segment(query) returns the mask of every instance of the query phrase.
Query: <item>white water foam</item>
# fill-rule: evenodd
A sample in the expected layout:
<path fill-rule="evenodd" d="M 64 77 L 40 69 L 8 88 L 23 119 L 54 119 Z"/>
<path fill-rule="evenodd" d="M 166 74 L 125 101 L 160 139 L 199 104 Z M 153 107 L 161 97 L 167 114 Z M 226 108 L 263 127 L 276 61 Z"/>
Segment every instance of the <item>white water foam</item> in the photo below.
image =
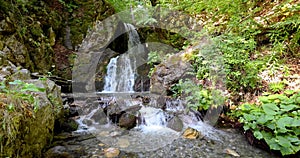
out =
<path fill-rule="evenodd" d="M 107 66 L 107 73 L 105 77 L 105 83 L 104 87 L 103 92 L 134 92 L 134 88 L 135 80 L 137 76 L 137 57 L 139 57 L 138 53 L 142 53 L 144 52 L 144 48 L 139 44 L 141 44 L 140 39 L 138 33 L 133 25 L 129 24 L 124 24 L 125 28 L 128 33 L 128 52 L 127 52 L 116 57 L 111 59 L 108 65 Z"/>

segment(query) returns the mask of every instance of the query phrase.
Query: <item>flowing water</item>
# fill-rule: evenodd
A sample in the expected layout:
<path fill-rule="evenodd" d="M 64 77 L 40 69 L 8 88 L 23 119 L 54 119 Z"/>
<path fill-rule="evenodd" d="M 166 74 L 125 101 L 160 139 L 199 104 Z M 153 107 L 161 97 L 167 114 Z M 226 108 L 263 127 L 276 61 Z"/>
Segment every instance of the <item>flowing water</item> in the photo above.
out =
<path fill-rule="evenodd" d="M 137 61 L 140 53 L 144 51 L 143 47 L 139 46 L 140 42 L 139 36 L 133 25 L 129 24 L 124 24 L 125 27 L 128 33 L 128 51 L 125 53 L 111 59 L 107 67 L 107 71 L 103 93 L 114 94 L 110 97 L 100 95 L 99 97 L 102 101 L 103 107 L 99 106 L 91 106 L 85 107 L 85 111 L 78 121 L 80 125 L 80 129 L 76 132 L 82 132 L 87 131 L 92 133 L 103 142 L 120 148 L 127 151 L 132 151 L 136 152 L 141 151 L 148 151 L 155 150 L 171 143 L 180 137 L 181 132 L 175 131 L 167 127 L 168 121 L 176 115 L 182 122 L 184 128 L 191 127 L 203 133 L 204 136 L 217 141 L 221 141 L 220 135 L 225 135 L 225 134 L 202 122 L 196 114 L 191 112 L 185 114 L 185 106 L 183 101 L 179 100 L 166 100 L 166 109 L 163 110 L 159 108 L 161 103 L 156 100 L 160 97 L 151 97 L 150 102 L 145 105 L 140 99 L 132 99 L 130 95 L 120 96 L 121 92 L 133 94 L 135 93 L 133 89 L 137 73 Z M 119 104 L 122 108 L 137 105 L 142 106 L 137 115 L 142 118 L 136 127 L 128 131 L 120 128 L 115 124 L 111 122 L 107 116 L 103 113 L 103 108 L 109 106 L 111 102 Z M 107 117 L 101 121 L 94 119 L 101 112 L 100 117 Z"/>
<path fill-rule="evenodd" d="M 125 28 L 128 33 L 128 50 L 127 52 L 116 57 L 111 59 L 108 65 L 107 66 L 107 73 L 105 79 L 105 83 L 103 92 L 131 92 L 135 91 L 133 89 L 137 75 L 137 60 L 141 53 L 145 52 L 144 51 L 140 41 L 139 36 L 133 25 L 129 24 L 124 24 Z"/>
<path fill-rule="evenodd" d="M 215 157 L 224 156 L 224 151 L 219 151 L 231 146 L 235 149 L 240 148 L 246 151 L 250 148 L 246 145 L 244 139 L 241 147 L 236 147 L 236 144 L 230 141 L 236 141 L 236 136 L 215 128 L 201 121 L 197 113 L 190 112 L 186 112 L 184 101 L 178 100 L 166 100 L 164 109 L 158 108 L 160 104 L 157 100 L 157 96 L 150 96 L 150 101 L 145 103 L 141 98 L 133 97 L 135 93 L 133 88 L 137 74 L 137 70 L 138 53 L 143 52 L 143 47 L 137 46 L 141 43 L 137 32 L 133 26 L 129 24 L 125 24 L 129 36 L 128 47 L 128 52 L 111 59 L 107 67 L 104 90 L 100 93 L 98 99 L 91 103 L 87 103 L 81 106 L 81 115 L 77 120 L 80 126 L 78 130 L 74 132 L 78 134 L 87 133 L 91 133 L 100 141 L 110 146 L 115 147 L 127 152 L 144 153 L 148 158 L 151 154 L 146 152 L 159 151 L 169 151 L 178 154 L 193 152 L 197 155 L 213 151 L 215 147 L 219 154 L 205 154 L 201 157 Z M 140 119 L 136 126 L 130 130 L 126 130 L 119 127 L 108 118 L 104 109 L 114 103 L 120 106 L 121 109 L 139 105 L 142 108 L 135 113 Z M 199 131 L 205 137 L 205 143 L 201 140 L 197 141 L 187 141 L 181 137 L 183 130 L 189 127 L 191 127 Z M 168 127 L 169 120 L 176 116 L 181 120 L 183 125 L 182 130 L 178 132 Z M 208 144 L 209 146 L 196 144 L 200 142 Z M 153 152 L 154 157 L 159 156 L 159 153 Z M 120 93 L 130 93 L 121 97 Z M 165 153 L 164 157 L 168 157 L 169 153 Z M 239 137 L 237 141 L 242 141 Z M 141 157 L 145 157 L 145 155 L 140 155 Z M 106 95 L 111 93 L 111 96 Z M 210 144 L 211 140 L 214 143 Z M 175 144 L 175 149 L 172 144 Z M 258 150 L 258 155 L 261 153 Z M 251 148 L 251 151 L 255 150 Z M 169 157 L 174 157 L 170 155 Z"/>

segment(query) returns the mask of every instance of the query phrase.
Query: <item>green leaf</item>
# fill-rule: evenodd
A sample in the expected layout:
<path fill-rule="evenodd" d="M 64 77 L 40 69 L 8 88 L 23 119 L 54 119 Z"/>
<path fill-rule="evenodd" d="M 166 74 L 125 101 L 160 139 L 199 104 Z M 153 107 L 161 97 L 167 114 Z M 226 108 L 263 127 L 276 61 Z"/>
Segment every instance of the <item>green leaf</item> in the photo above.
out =
<path fill-rule="evenodd" d="M 300 120 L 296 118 L 294 120 L 293 118 L 291 125 L 289 126 L 296 127 L 300 127 Z"/>
<path fill-rule="evenodd" d="M 296 91 L 292 90 L 286 90 L 285 89 L 284 94 L 289 95 L 291 95 Z"/>
<path fill-rule="evenodd" d="M 20 85 L 24 83 L 25 82 L 23 82 L 20 80 L 14 80 L 13 82 L 9 82 L 10 85 Z"/>
<path fill-rule="evenodd" d="M 263 105 L 262 105 L 264 112 L 268 114 L 269 115 L 276 115 L 278 110 L 280 109 L 275 105 L 277 104 L 272 103 L 268 103 Z"/>
<path fill-rule="evenodd" d="M 294 104 L 285 105 L 281 104 L 280 104 L 280 106 L 281 110 L 286 111 L 288 111 L 299 108 L 300 107 Z"/>
<path fill-rule="evenodd" d="M 270 149 L 276 150 L 280 150 L 281 148 L 279 144 L 277 142 L 279 141 L 277 139 L 273 138 L 269 139 L 265 139 L 266 143 L 269 145 Z"/>
<path fill-rule="evenodd" d="M 259 140 L 263 138 L 263 136 L 261 132 L 260 131 L 256 131 L 253 133 L 255 137 Z"/>
<path fill-rule="evenodd" d="M 256 120 L 256 116 L 251 114 L 244 114 L 244 118 L 248 121 L 251 121 Z"/>
<path fill-rule="evenodd" d="M 284 155 L 288 155 L 296 153 L 291 149 L 293 148 L 289 147 L 282 146 L 280 150 L 281 154 Z"/>
<path fill-rule="evenodd" d="M 270 101 L 268 97 L 266 96 L 263 96 L 259 97 L 259 100 L 263 103 L 269 103 Z"/>
<path fill-rule="evenodd" d="M 250 111 L 252 108 L 251 104 L 246 103 L 241 105 L 241 110 L 244 111 Z"/>
<path fill-rule="evenodd" d="M 300 135 L 300 128 L 297 128 L 293 130 L 293 133 L 295 133 L 295 135 Z"/>
<path fill-rule="evenodd" d="M 284 118 L 279 118 L 281 119 L 277 120 L 277 122 L 276 122 L 278 127 L 281 128 L 285 128 L 285 126 L 291 126 L 293 119 L 292 117 L 282 117 Z"/>
<path fill-rule="evenodd" d="M 274 119 L 274 116 L 272 115 L 262 115 L 258 118 L 257 122 L 260 124 L 264 124 L 269 121 Z"/>
<path fill-rule="evenodd" d="M 276 137 L 278 141 L 278 144 L 284 147 L 290 148 L 292 145 L 290 142 L 290 140 L 285 137 L 281 136 L 278 136 Z"/>
<path fill-rule="evenodd" d="M 298 137 L 293 135 L 289 135 L 285 137 L 290 141 L 290 142 L 300 144 L 300 141 Z"/>

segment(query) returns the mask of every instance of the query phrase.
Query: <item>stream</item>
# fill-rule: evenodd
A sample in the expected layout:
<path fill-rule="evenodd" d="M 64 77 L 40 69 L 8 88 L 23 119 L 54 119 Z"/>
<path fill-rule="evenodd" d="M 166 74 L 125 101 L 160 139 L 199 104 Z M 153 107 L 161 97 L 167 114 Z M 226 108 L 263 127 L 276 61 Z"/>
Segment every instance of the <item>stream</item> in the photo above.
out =
<path fill-rule="evenodd" d="M 152 94 L 149 92 L 134 92 L 135 80 L 137 76 L 137 53 L 144 52 L 144 47 L 140 47 L 134 51 L 129 50 L 133 47 L 140 44 L 139 35 L 133 26 L 129 24 L 125 24 L 128 34 L 128 52 L 115 57 L 111 58 L 107 66 L 107 71 L 104 88 L 101 92 L 97 92 L 97 97 L 78 98 L 74 98 L 75 101 L 68 103 L 78 110 L 79 116 L 74 117 L 79 125 L 79 129 L 71 133 L 62 133 L 56 136 L 54 140 L 54 145 L 45 153 L 45 157 L 72 157 L 76 158 L 105 157 L 111 157 L 115 156 L 122 157 L 203 157 L 213 158 L 226 157 L 249 157 L 258 158 L 271 157 L 270 154 L 252 146 L 248 143 L 243 135 L 238 131 L 234 129 L 217 129 L 201 120 L 198 113 L 186 110 L 185 101 Z M 188 139 L 183 136 L 188 128 L 193 129 L 196 133 L 197 137 L 194 139 Z"/>

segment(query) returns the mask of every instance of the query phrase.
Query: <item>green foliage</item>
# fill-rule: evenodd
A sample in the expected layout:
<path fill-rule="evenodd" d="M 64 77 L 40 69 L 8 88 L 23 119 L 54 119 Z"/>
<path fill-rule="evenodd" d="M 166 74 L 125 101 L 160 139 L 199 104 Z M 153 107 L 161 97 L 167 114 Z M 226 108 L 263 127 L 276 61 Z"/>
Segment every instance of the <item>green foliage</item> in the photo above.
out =
<path fill-rule="evenodd" d="M 222 70 L 226 76 L 225 82 L 228 89 L 234 91 L 245 90 L 249 90 L 253 89 L 257 87 L 260 79 L 257 74 L 262 67 L 263 63 L 258 61 L 251 61 L 249 57 L 250 53 L 254 51 L 256 44 L 253 39 L 246 39 L 240 36 L 237 36 L 233 34 L 226 34 L 212 39 L 214 44 L 209 45 L 209 47 L 204 50 L 202 50 L 192 58 L 192 64 L 195 70 L 198 79 L 203 79 L 207 78 L 211 76 L 210 69 L 215 66 L 211 64 L 219 62 L 219 66 L 224 66 Z M 214 54 L 218 51 L 222 52 L 222 60 L 213 58 L 208 56 L 207 54 Z M 203 51 L 207 51 L 204 54 Z"/>
<path fill-rule="evenodd" d="M 202 111 L 203 110 L 208 110 L 209 108 L 219 106 L 224 104 L 225 98 L 222 96 L 220 91 L 212 89 L 206 89 L 201 86 L 197 85 L 190 80 L 182 81 L 181 79 L 178 84 L 174 85 L 171 89 L 174 94 L 173 96 L 176 97 L 180 96 L 180 97 L 186 101 L 187 105 L 187 107 L 196 110 Z"/>
<path fill-rule="evenodd" d="M 267 96 L 263 96 L 259 98 L 261 105 L 249 104 L 248 103 L 241 105 L 239 110 L 235 112 L 235 116 L 239 117 L 240 122 L 244 124 L 243 126 L 244 130 L 251 130 L 256 138 L 260 140 L 264 139 L 271 149 L 275 150 L 279 150 L 283 155 L 288 155 L 297 153 L 300 149 L 300 92 L 296 92 L 290 90 L 285 92 L 285 94 L 276 94 Z"/>
<path fill-rule="evenodd" d="M 38 106 L 39 100 L 33 96 L 32 92 L 43 92 L 46 90 L 43 88 L 37 87 L 37 86 L 31 83 L 26 83 L 20 80 L 14 80 L 13 82 L 9 82 L 7 86 L 4 81 L 1 82 L 0 87 L 0 94 L 2 93 L 9 101 L 9 103 L 7 107 L 8 109 L 8 111 L 12 111 L 16 108 L 20 108 L 21 107 L 23 108 L 29 106 L 33 106 L 33 110 L 36 111 L 38 110 Z"/>
<path fill-rule="evenodd" d="M 118 13 L 119 12 L 127 10 L 132 10 L 132 9 L 137 7 L 139 5 L 148 6 L 152 5 L 151 4 L 149 0 L 138 0 L 140 1 L 132 0 L 121 0 L 123 1 L 117 0 L 107 0 L 115 9 Z"/>
<path fill-rule="evenodd" d="M 68 1 L 70 2 L 63 0 L 58 0 L 67 10 L 69 13 L 72 13 L 74 9 L 78 8 L 77 3 L 76 5 L 74 1 Z"/>
<path fill-rule="evenodd" d="M 282 82 L 271 82 L 273 83 L 269 83 L 269 89 L 272 91 L 270 92 L 277 93 L 281 91 L 284 90 L 285 86 L 286 85 Z"/>
<path fill-rule="evenodd" d="M 169 58 L 170 54 L 167 54 L 162 51 L 150 51 L 148 54 L 148 59 L 147 63 L 150 67 L 150 70 L 148 76 L 151 77 L 155 69 L 155 65 L 157 65 L 167 58 L 168 56 Z"/>

